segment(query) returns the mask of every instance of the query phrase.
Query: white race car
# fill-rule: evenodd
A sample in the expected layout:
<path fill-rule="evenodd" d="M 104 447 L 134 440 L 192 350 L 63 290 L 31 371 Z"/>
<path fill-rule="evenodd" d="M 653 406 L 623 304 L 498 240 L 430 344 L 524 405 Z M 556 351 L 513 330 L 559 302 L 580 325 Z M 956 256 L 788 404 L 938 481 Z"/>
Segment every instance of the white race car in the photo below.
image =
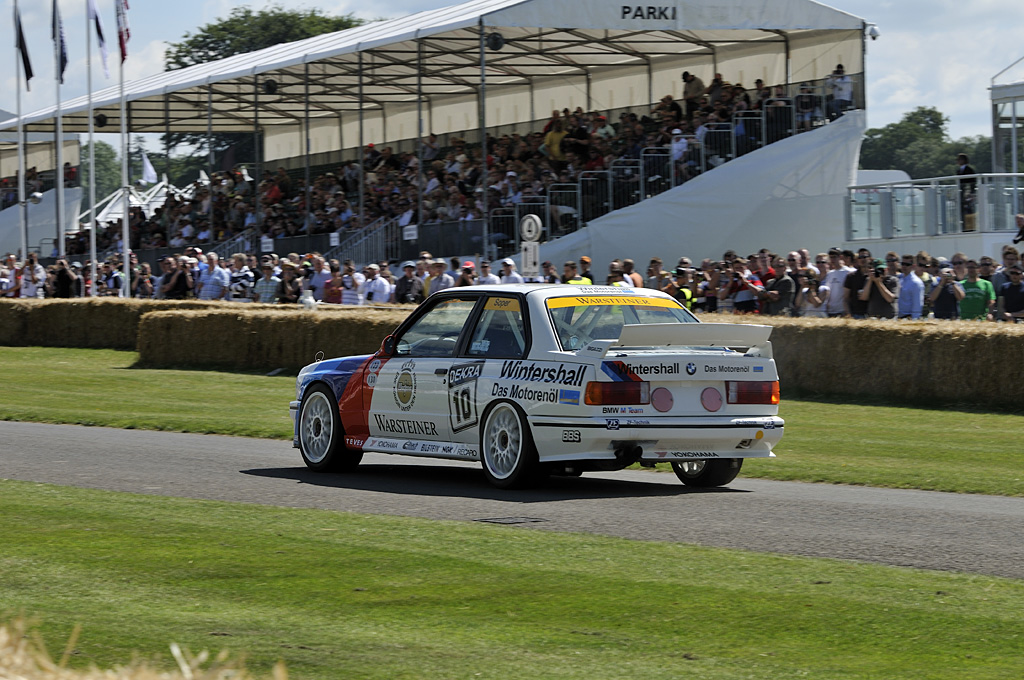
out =
<path fill-rule="evenodd" d="M 523 284 L 453 288 L 431 296 L 373 354 L 320 361 L 301 369 L 291 407 L 295 442 L 307 466 L 315 470 L 352 470 L 366 451 L 479 461 L 490 484 L 504 488 L 522 486 L 544 474 L 577 475 L 586 471 L 622 469 L 634 463 L 670 462 L 678 478 L 688 486 L 725 486 L 737 476 L 744 458 L 773 457 L 772 448 L 782 437 L 783 420 L 778 417 L 779 384 L 767 325 L 703 323 L 671 297 L 654 290 L 615 287 Z"/>

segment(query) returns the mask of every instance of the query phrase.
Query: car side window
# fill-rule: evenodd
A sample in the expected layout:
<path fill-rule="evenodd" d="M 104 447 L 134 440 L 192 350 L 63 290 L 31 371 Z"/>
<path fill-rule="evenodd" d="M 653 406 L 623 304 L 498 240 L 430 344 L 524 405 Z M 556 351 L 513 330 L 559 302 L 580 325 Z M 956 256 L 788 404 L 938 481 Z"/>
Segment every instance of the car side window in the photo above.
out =
<path fill-rule="evenodd" d="M 467 353 L 471 356 L 513 359 L 524 357 L 526 348 L 526 333 L 519 298 L 494 296 L 485 301 L 482 312 L 472 332 Z"/>
<path fill-rule="evenodd" d="M 406 356 L 435 357 L 448 357 L 454 355 L 460 334 L 477 302 L 478 297 L 452 298 L 442 300 L 413 323 L 397 340 L 395 354 Z"/>

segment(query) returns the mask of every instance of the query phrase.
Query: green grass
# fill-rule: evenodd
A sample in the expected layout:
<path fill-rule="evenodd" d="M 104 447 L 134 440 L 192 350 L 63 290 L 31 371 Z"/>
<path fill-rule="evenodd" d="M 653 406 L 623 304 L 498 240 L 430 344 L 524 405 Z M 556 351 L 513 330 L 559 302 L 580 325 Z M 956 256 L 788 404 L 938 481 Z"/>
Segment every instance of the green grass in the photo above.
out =
<path fill-rule="evenodd" d="M 1024 637 L 1019 620 L 1024 607 L 1024 582 L 976 576 L 512 528 L 144 496 L 0 480 L 0 515 L 4 520 L 0 554 L 0 601 L 6 617 L 22 613 L 37 618 L 50 649 L 60 650 L 75 623 L 84 624 L 72 665 L 108 667 L 129 660 L 134 652 L 170 668 L 168 645 L 173 640 L 194 651 L 227 649 L 246 655 L 248 669 L 263 675 L 281 658 L 294 678 L 761 678 L 1020 678 L 1024 672 Z"/>
<path fill-rule="evenodd" d="M 823 482 L 1015 496 L 1024 496 L 1024 457 L 1020 456 L 1020 432 L 1024 431 L 1024 415 L 945 408 L 926 409 L 889 404 L 863 404 L 808 398 L 782 400 L 781 414 L 786 420 L 786 433 L 773 460 L 747 460 L 742 475 L 772 479 Z M 286 405 L 294 393 L 294 376 L 186 370 L 132 369 L 137 354 L 104 350 L 4 347 L 5 383 L 13 388 L 0 391 L 0 419 L 82 424 L 289 439 L 292 433 Z"/>

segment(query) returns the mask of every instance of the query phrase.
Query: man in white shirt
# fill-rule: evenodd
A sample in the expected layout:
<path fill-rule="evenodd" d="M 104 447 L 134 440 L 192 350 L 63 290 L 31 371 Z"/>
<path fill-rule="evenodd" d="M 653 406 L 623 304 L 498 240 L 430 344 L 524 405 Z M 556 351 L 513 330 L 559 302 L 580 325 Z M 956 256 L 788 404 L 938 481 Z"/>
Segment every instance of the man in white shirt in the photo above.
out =
<path fill-rule="evenodd" d="M 0 267 L 0 296 L 13 298 L 17 296 L 20 288 L 20 275 L 17 260 L 15 255 L 8 253 Z"/>
<path fill-rule="evenodd" d="M 44 297 L 44 287 L 46 280 L 46 273 L 44 268 L 37 263 L 38 256 L 34 253 L 29 253 L 23 264 L 21 272 L 21 290 L 20 297 L 25 298 L 40 298 Z"/>
<path fill-rule="evenodd" d="M 829 317 L 841 317 L 845 314 L 843 295 L 845 279 L 849 273 L 855 271 L 853 267 L 849 267 L 843 264 L 841 249 L 833 248 L 828 251 L 828 272 L 820 276 L 821 283 L 829 288 L 830 292 L 826 305 L 826 312 Z"/>
<path fill-rule="evenodd" d="M 359 305 L 363 304 L 363 285 L 365 278 L 363 275 L 355 270 L 354 262 L 350 259 L 346 259 L 343 264 L 342 289 L 342 305 Z"/>
<path fill-rule="evenodd" d="M 475 285 L 487 285 L 500 284 L 501 280 L 498 276 L 492 273 L 490 261 L 486 260 L 480 260 L 480 272 Z"/>
<path fill-rule="evenodd" d="M 388 302 L 391 296 L 391 285 L 389 281 L 380 276 L 380 267 L 376 264 L 370 264 L 365 269 L 366 274 L 363 286 L 363 296 L 366 304 L 382 304 Z"/>
<path fill-rule="evenodd" d="M 515 270 L 515 264 L 513 260 L 509 258 L 506 258 L 501 262 L 502 266 L 501 284 L 520 283 L 524 283 L 525 281 L 523 277 Z"/>

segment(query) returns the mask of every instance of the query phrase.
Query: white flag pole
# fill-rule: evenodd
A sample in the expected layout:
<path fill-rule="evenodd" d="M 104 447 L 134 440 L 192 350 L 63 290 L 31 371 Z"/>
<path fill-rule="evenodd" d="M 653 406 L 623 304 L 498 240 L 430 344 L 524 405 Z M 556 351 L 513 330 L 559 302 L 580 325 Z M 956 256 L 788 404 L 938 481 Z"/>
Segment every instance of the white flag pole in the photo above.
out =
<path fill-rule="evenodd" d="M 123 270 L 122 297 L 130 297 L 130 275 L 131 271 L 130 256 L 129 201 L 128 154 L 127 112 L 124 90 L 124 62 L 122 58 L 119 67 L 120 121 L 122 176 L 122 234 Z"/>
<path fill-rule="evenodd" d="M 21 250 L 19 260 L 23 261 L 27 256 L 28 246 L 27 213 L 26 192 L 25 161 L 24 136 L 21 106 L 21 95 L 22 73 L 23 67 L 21 51 L 18 46 L 21 34 L 19 32 L 16 41 L 15 54 L 15 70 L 17 75 L 16 90 L 17 134 L 18 164 L 18 198 L 19 226 L 21 245 Z M 18 6 L 18 0 L 14 0 L 15 31 L 20 30 Z"/>
<path fill-rule="evenodd" d="M 53 22 L 56 86 L 56 122 L 55 126 L 56 160 L 55 180 L 56 196 L 56 218 L 57 226 L 56 235 L 58 242 L 58 256 L 64 258 L 66 254 L 64 211 L 63 130 L 61 100 L 62 61 L 62 47 L 63 33 L 59 15 L 58 1 L 54 0 L 53 5 Z"/>
<path fill-rule="evenodd" d="M 96 197 L 95 193 L 96 183 L 94 126 L 92 97 L 91 42 L 92 20 L 91 4 L 87 1 L 86 24 L 87 50 L 87 76 L 88 110 L 89 166 L 90 235 L 89 240 L 90 274 L 91 290 L 87 292 L 94 297 L 98 295 L 97 280 L 98 272 L 96 246 L 97 231 L 96 208 Z"/>

